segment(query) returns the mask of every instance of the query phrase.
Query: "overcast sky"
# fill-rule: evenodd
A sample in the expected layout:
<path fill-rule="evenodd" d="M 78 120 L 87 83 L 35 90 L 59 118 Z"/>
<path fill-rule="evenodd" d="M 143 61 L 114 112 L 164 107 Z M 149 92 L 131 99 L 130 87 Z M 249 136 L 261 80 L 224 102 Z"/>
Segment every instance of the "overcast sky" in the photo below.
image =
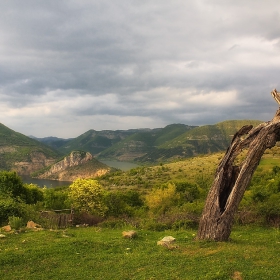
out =
<path fill-rule="evenodd" d="M 275 88 L 280 91 L 280 0 L 148 0 L 46 0 L 10 0 L 0 2 L 0 122 L 18 132 L 39 137 L 54 136 L 66 138 L 76 137 L 90 129 L 101 130 L 111 130 L 135 128 L 150 128 L 163 127 L 172 123 L 195 125 L 214 124 L 227 119 L 256 119 L 266 121 L 271 119 L 278 107 L 269 93 Z"/>

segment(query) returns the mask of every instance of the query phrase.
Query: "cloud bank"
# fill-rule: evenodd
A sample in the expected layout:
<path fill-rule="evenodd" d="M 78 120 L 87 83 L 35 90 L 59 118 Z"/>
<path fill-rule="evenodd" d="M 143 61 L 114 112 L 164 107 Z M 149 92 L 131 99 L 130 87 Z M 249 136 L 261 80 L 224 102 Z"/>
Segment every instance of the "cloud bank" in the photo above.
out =
<path fill-rule="evenodd" d="M 234 0 L 161 1 L 119 0 L 114 1 L 80 0 L 43 1 L 27 0 L 11 0 L 0 3 L 0 97 L 1 123 L 26 135 L 67 137 L 76 137 L 90 129 L 100 130 L 109 129 L 124 129 L 146 127 L 161 127 L 173 123 L 182 123 L 192 125 L 210 124 L 229 119 L 249 119 L 270 120 L 278 106 L 270 96 L 272 88 L 279 88 L 280 56 L 280 2 L 276 0 L 250 0 L 246 1 Z"/>

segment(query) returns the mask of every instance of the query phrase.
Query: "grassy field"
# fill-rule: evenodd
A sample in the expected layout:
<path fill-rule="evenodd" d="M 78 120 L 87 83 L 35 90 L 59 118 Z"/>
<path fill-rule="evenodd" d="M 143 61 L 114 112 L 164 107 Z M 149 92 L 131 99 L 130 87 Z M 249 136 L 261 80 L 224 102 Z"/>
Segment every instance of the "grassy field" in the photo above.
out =
<path fill-rule="evenodd" d="M 237 279 L 279 279 L 280 269 L 278 262 L 280 257 L 280 234 L 278 229 L 272 229 L 245 227 L 239 227 L 234 229 L 231 236 L 231 241 L 226 243 L 194 241 L 195 230 L 158 232 L 138 230 L 138 236 L 134 239 L 130 240 L 122 238 L 122 229 L 104 229 L 91 227 L 89 228 L 75 228 L 64 231 L 52 231 L 46 230 L 35 232 L 25 232 L 17 234 L 11 233 L 0 239 L 0 267 L 2 280 L 27 279 L 111 279 Z M 157 241 L 167 235 L 171 235 L 176 238 L 177 248 L 171 250 L 157 245 Z"/>

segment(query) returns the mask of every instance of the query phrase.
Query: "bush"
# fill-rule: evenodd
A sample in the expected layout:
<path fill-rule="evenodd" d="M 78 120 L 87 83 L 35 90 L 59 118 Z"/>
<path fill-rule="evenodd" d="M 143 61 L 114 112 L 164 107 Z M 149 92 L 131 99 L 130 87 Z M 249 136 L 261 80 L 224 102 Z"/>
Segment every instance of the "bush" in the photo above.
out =
<path fill-rule="evenodd" d="M 44 205 L 45 209 L 52 210 L 56 210 L 67 209 L 71 207 L 70 204 L 68 197 L 68 193 L 69 193 L 68 189 L 48 188 L 50 189 L 45 188 L 43 191 Z"/>
<path fill-rule="evenodd" d="M 26 188 L 25 188 L 21 179 L 15 172 L 1 171 L 0 174 L 0 194 L 1 196 L 10 197 L 19 200 L 25 200 L 26 196 Z"/>
<path fill-rule="evenodd" d="M 137 192 L 132 190 L 127 190 L 129 191 L 115 191 L 107 192 L 104 196 L 104 202 L 107 208 L 106 215 L 108 216 L 112 216 L 116 217 L 124 215 L 131 216 L 133 216 L 136 210 L 140 208 L 144 205 L 144 203 L 140 196 L 141 195 Z"/>
<path fill-rule="evenodd" d="M 192 202 L 200 197 L 200 192 L 197 186 L 197 185 L 189 183 L 190 182 L 176 182 L 175 184 L 176 188 L 176 192 L 180 194 L 180 199 L 182 203 L 187 202 Z"/>
<path fill-rule="evenodd" d="M 98 216 L 83 212 L 84 213 L 78 213 L 74 215 L 74 219 L 73 222 L 75 225 L 79 225 L 84 224 L 91 226 L 96 225 L 104 220 L 99 216 Z"/>
<path fill-rule="evenodd" d="M 25 192 L 25 199 L 24 199 L 27 204 L 35 204 L 39 201 L 43 201 L 44 197 L 43 190 L 38 187 L 37 185 L 33 184 L 24 184 Z"/>
<path fill-rule="evenodd" d="M 156 220 L 148 219 L 150 220 L 143 220 L 141 225 L 144 229 L 148 230 L 157 231 L 164 231 L 170 229 L 172 225 L 170 224 L 160 222 Z"/>
<path fill-rule="evenodd" d="M 29 220 L 31 220 L 38 221 L 40 216 L 40 215 L 36 208 L 36 205 L 30 205 L 20 202 L 16 201 L 11 198 L 8 198 L 4 199 L 0 199 L 0 225 L 4 225 L 8 223 L 9 219 L 9 217 L 14 217 L 12 216 L 18 217 L 22 219 L 23 223 L 25 223 Z"/>
<path fill-rule="evenodd" d="M 12 198 L 7 198 L 5 199 L 0 199 L 0 224 L 3 225 L 8 223 L 8 218 L 11 216 L 19 216 L 20 212 L 19 207 L 19 203 L 15 202 Z"/>
<path fill-rule="evenodd" d="M 127 226 L 127 222 L 123 219 L 119 218 L 109 218 L 104 221 L 98 224 L 98 226 L 102 227 L 103 228 L 120 229 L 121 229 Z"/>
<path fill-rule="evenodd" d="M 145 197 L 146 199 L 146 203 L 150 210 L 155 214 L 162 214 L 166 212 L 169 209 L 177 204 L 179 197 L 178 193 L 176 193 L 176 186 L 173 184 L 169 184 L 167 185 L 169 186 L 160 188 L 154 189 Z"/>
<path fill-rule="evenodd" d="M 278 194 L 273 194 L 268 198 L 266 202 L 263 202 L 259 207 L 259 212 L 266 216 L 265 217 L 267 222 L 275 226 L 279 227 L 280 223 L 280 193 L 276 193 Z"/>
<path fill-rule="evenodd" d="M 24 227 L 24 222 L 22 217 L 21 217 L 12 216 L 8 218 L 9 220 L 9 225 L 10 225 L 12 229 L 19 230 L 23 225 Z"/>
<path fill-rule="evenodd" d="M 104 202 L 104 191 L 96 180 L 90 179 L 76 179 L 69 187 L 70 190 L 69 194 L 69 198 L 72 203 L 72 205 L 76 211 L 88 213 L 103 216 L 105 215 L 107 208 Z"/>

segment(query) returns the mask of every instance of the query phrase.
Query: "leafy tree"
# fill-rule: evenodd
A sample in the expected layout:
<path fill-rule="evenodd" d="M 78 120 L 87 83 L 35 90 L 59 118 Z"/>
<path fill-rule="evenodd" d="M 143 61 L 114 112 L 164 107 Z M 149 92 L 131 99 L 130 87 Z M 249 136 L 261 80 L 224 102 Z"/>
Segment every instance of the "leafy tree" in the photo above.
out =
<path fill-rule="evenodd" d="M 12 198 L 8 197 L 4 198 L 6 199 L 0 199 L 0 225 L 4 225 L 8 220 L 9 217 L 12 216 L 19 216 L 20 214 L 19 203 L 15 202 Z"/>
<path fill-rule="evenodd" d="M 0 174 L 0 195 L 3 196 L 7 197 L 11 197 L 15 199 L 24 199 L 25 201 L 26 193 L 26 189 L 20 177 L 15 172 L 1 171 Z"/>
<path fill-rule="evenodd" d="M 134 208 L 138 208 L 144 205 L 144 203 L 140 196 L 140 195 L 137 191 L 131 190 L 127 190 L 129 191 L 111 191 L 106 193 L 104 197 L 104 201 L 108 209 L 106 213 L 107 215 L 116 217 L 122 215 L 129 215 L 129 216 L 133 215 Z"/>
<path fill-rule="evenodd" d="M 130 216 L 131 214 L 131 210 L 128 205 L 124 200 L 124 196 L 122 192 L 118 191 L 116 192 L 107 192 L 104 197 L 104 202 L 108 208 L 106 212 L 107 217 L 108 216 L 112 216 L 117 217 L 125 214 Z"/>
<path fill-rule="evenodd" d="M 43 190 L 36 185 L 37 184 L 24 184 L 25 192 L 25 200 L 27 204 L 35 204 L 39 201 L 43 201 L 44 197 L 43 192 Z"/>
<path fill-rule="evenodd" d="M 46 209 L 53 210 L 57 210 L 66 209 L 70 208 L 70 205 L 68 197 L 68 189 L 54 188 L 48 188 L 50 189 L 44 188 L 43 190 L 44 202 L 44 206 Z"/>
<path fill-rule="evenodd" d="M 69 197 L 73 207 L 80 212 L 84 212 L 104 216 L 107 209 L 103 201 L 104 191 L 97 181 L 92 179 L 76 179 L 69 187 L 70 191 L 69 193 Z"/>

